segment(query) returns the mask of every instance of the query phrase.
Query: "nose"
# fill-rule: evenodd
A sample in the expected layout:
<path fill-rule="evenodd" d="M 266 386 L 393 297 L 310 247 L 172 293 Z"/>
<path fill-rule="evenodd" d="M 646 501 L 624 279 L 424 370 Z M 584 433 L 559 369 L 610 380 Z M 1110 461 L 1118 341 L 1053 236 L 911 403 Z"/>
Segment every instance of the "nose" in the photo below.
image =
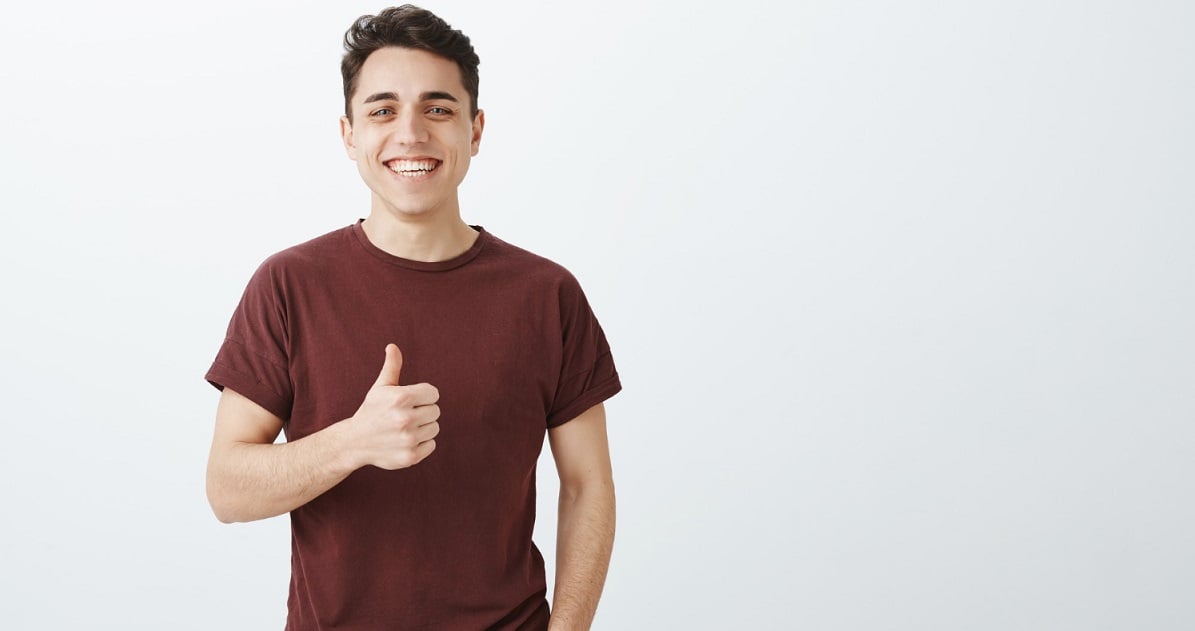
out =
<path fill-rule="evenodd" d="M 428 131 L 426 124 L 419 112 L 412 108 L 402 108 L 395 118 L 392 136 L 396 142 L 407 145 L 418 144 L 428 141 Z"/>

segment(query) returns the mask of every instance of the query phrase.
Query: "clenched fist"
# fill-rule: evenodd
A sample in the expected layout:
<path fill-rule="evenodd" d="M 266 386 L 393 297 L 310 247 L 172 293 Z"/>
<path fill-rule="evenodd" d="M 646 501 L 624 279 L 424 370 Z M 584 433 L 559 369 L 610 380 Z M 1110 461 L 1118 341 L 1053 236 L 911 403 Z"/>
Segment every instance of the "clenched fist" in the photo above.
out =
<path fill-rule="evenodd" d="M 405 386 L 399 385 L 403 355 L 395 344 L 387 344 L 385 351 L 385 360 L 377 379 L 366 395 L 360 407 L 348 421 L 356 434 L 355 447 L 359 454 L 361 465 L 372 465 L 389 470 L 405 468 L 419 463 L 435 449 L 435 437 L 439 432 L 440 409 L 437 403 L 440 394 L 432 384 L 424 383 Z"/>

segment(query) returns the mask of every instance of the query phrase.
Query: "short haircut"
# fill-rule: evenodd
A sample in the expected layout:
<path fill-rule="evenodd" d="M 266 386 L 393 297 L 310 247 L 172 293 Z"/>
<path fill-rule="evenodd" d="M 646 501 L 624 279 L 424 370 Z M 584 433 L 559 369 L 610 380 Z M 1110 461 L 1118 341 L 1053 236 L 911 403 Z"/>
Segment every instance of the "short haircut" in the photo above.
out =
<path fill-rule="evenodd" d="M 359 17 L 344 35 L 345 52 L 341 64 L 346 116 L 352 118 L 351 99 L 356 90 L 360 71 L 369 55 L 383 47 L 400 47 L 427 51 L 455 62 L 459 67 L 463 85 L 470 98 L 471 115 L 475 118 L 478 111 L 479 59 L 468 37 L 431 12 L 409 4 L 388 8 L 376 14 Z"/>

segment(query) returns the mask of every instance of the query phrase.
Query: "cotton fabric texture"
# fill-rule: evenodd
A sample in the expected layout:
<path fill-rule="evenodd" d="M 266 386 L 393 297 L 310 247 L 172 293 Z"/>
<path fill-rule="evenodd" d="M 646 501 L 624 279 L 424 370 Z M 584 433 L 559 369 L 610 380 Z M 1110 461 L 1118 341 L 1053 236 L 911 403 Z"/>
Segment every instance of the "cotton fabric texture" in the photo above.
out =
<path fill-rule="evenodd" d="M 426 382 L 438 387 L 441 429 L 434 453 L 411 468 L 391 471 L 365 466 L 319 497 L 292 512 L 292 564 L 287 629 L 546 629 L 548 614 L 543 558 L 531 539 L 535 515 L 536 465 L 547 429 L 564 423 L 620 391 L 621 385 L 605 335 L 575 277 L 561 265 L 500 240 L 482 228 L 471 249 L 447 261 L 421 262 L 396 257 L 372 245 L 359 222 L 268 257 L 250 280 L 206 379 L 218 388 L 229 387 L 283 419 L 286 439 L 293 442 L 353 415 L 381 369 L 386 343 L 397 343 L 403 354 L 401 385 Z"/>

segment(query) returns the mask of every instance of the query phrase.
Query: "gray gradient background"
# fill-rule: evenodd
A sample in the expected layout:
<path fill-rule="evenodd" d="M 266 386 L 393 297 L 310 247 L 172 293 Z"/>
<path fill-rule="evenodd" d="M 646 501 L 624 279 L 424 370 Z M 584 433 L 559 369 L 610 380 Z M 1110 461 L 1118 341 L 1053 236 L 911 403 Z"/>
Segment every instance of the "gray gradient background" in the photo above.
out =
<path fill-rule="evenodd" d="M 620 505 L 617 545 L 595 629 L 1187 629 L 1195 627 L 1195 397 L 1195 185 L 1193 4 L 1181 2 L 747 2 L 429 3 L 478 46 L 488 130 L 461 195 L 465 219 L 567 266 L 580 278 L 610 339 L 626 390 L 607 404 Z M 367 212 L 368 194 L 339 145 L 339 38 L 352 19 L 384 5 L 360 2 L 162 4 L 124 1 L 7 7 L 0 23 L 0 272 L 3 276 L 0 618 L 8 629 L 280 629 L 289 571 L 288 520 L 221 526 L 205 505 L 203 474 L 217 393 L 201 380 L 249 274 L 271 252 L 350 223 Z M 551 560 L 554 540 L 554 470 L 544 454 L 538 541 Z"/>

